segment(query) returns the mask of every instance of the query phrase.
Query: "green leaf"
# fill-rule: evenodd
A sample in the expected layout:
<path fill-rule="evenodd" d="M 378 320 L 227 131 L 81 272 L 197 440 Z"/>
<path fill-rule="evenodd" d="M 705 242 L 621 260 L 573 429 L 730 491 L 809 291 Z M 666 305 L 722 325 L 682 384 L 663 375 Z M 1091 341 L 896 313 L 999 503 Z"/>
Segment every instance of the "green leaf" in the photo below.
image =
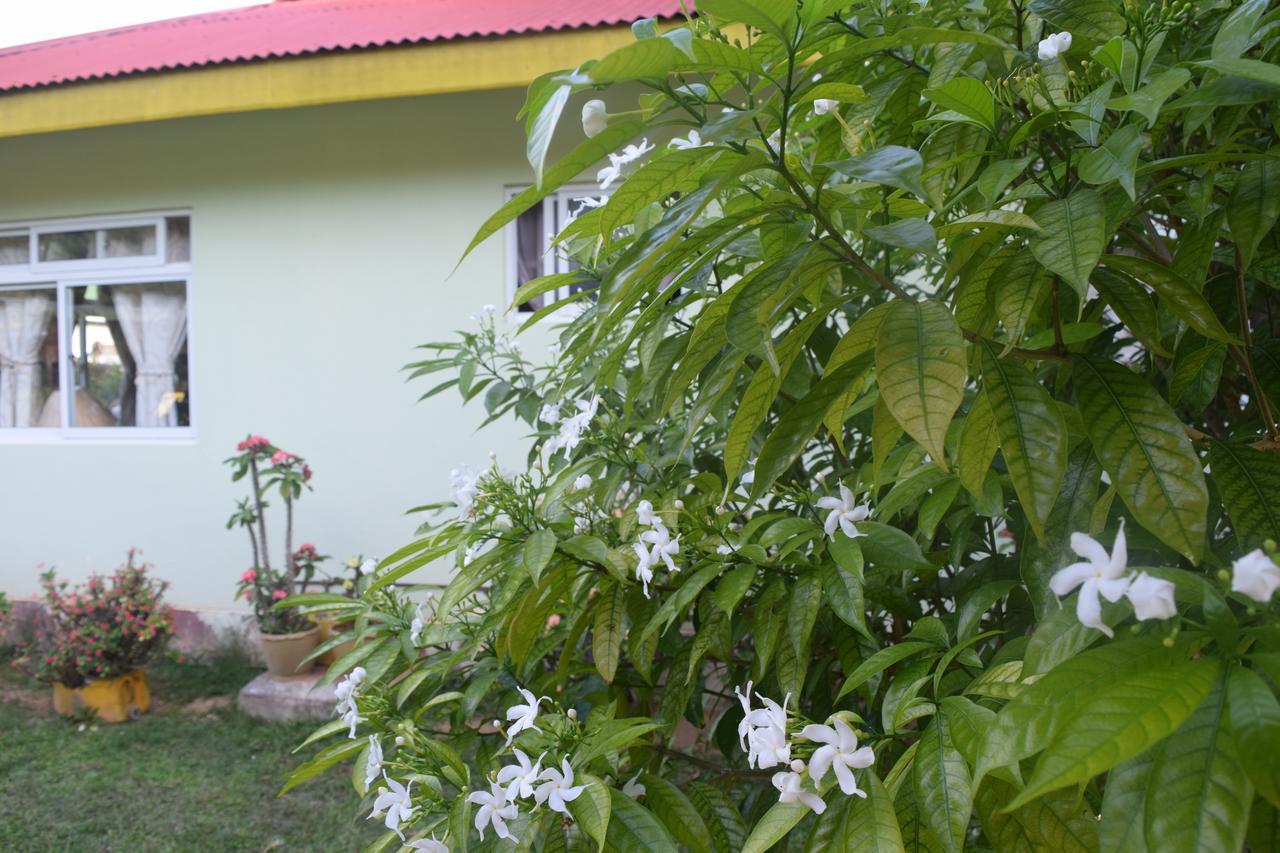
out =
<path fill-rule="evenodd" d="M 809 649 L 810 636 L 815 623 L 822 600 L 822 585 L 816 572 L 808 572 L 800 577 L 791 588 L 788 606 L 787 635 L 797 659 L 806 659 L 810 656 Z"/>
<path fill-rule="evenodd" d="M 1148 853 L 1145 830 L 1145 808 L 1151 771 L 1158 748 L 1147 750 L 1117 766 L 1109 773 L 1106 781 L 1099 825 L 1100 849 L 1109 853 Z"/>
<path fill-rule="evenodd" d="M 980 391 L 975 397 L 969 412 L 964 421 L 957 452 L 957 472 L 961 482 L 970 493 L 977 497 L 982 498 L 983 484 L 998 446 L 993 413 L 985 393 Z"/>
<path fill-rule="evenodd" d="M 788 0 L 705 0 L 697 7 L 700 14 L 713 16 L 719 23 L 734 22 L 741 22 L 771 35 L 783 42 L 787 41 L 796 24 L 796 5 Z"/>
<path fill-rule="evenodd" d="M 292 771 L 277 796 L 282 795 L 303 782 L 313 778 L 346 758 L 353 757 L 367 746 L 367 740 L 362 738 L 358 740 L 346 740 L 326 747 L 309 760 L 301 764 Z"/>
<path fill-rule="evenodd" d="M 920 547 L 910 535 L 901 529 L 878 522 L 866 521 L 858 523 L 857 527 L 862 536 L 857 539 L 863 555 L 869 563 L 877 567 L 899 572 L 927 570 L 930 565 L 924 557 Z"/>
<path fill-rule="evenodd" d="M 1138 283 L 1128 276 L 1099 267 L 1090 279 L 1103 298 L 1133 335 L 1153 352 L 1166 358 L 1171 358 L 1172 354 L 1161 344 L 1157 312 L 1150 294 Z"/>
<path fill-rule="evenodd" d="M 675 192 L 696 185 L 696 178 L 721 154 L 700 148 L 667 151 L 649 161 L 632 174 L 609 198 L 604 207 L 600 209 L 599 234 L 607 238 L 619 228 L 632 221 L 648 205 L 665 200 Z"/>
<path fill-rule="evenodd" d="M 578 776 L 584 789 L 578 797 L 566 804 L 574 820 L 590 838 L 597 842 L 599 850 L 604 850 L 611 821 L 611 795 L 613 791 L 600 779 L 593 775 L 584 773 Z"/>
<path fill-rule="evenodd" d="M 1132 757 L 1171 734 L 1208 695 L 1219 675 L 1219 665 L 1206 661 L 1187 661 L 1164 667 L 1134 672 L 1093 693 L 1081 703 L 1037 761 L 1027 785 L 1006 808 L 1015 809 L 1050 791 L 1082 783 Z"/>
<path fill-rule="evenodd" d="M 1227 204 L 1227 221 L 1246 269 L 1250 268 L 1259 244 L 1275 224 L 1280 213 L 1280 164 L 1274 160 L 1266 159 L 1248 162 L 1239 174 Z"/>
<path fill-rule="evenodd" d="M 554 554 L 556 546 L 556 535 L 549 527 L 532 532 L 523 545 L 523 562 L 534 584 L 538 585 L 542 572 Z"/>
<path fill-rule="evenodd" d="M 847 160 L 826 164 L 841 174 L 854 179 L 899 188 L 924 199 L 925 194 L 921 181 L 923 169 L 923 160 L 919 152 L 913 149 L 894 145 L 890 145 Z"/>
<path fill-rule="evenodd" d="M 848 677 L 837 695 L 838 698 L 857 688 L 870 678 L 891 666 L 925 651 L 936 650 L 937 647 L 930 643 L 918 641 L 905 641 L 879 650 L 860 664 Z"/>
<path fill-rule="evenodd" d="M 811 811 L 806 805 L 799 803 L 785 803 L 777 802 L 772 805 L 758 821 L 747 838 L 741 853 L 764 853 L 780 841 Z"/>
<path fill-rule="evenodd" d="M 826 600 L 837 617 L 866 637 L 870 637 L 865 615 L 866 610 L 861 550 L 850 540 L 844 537 L 841 541 L 849 543 L 848 553 L 857 555 L 857 569 L 850 568 L 847 561 L 834 560 L 824 563 L 820 569 Z"/>
<path fill-rule="evenodd" d="M 1147 847 L 1153 850 L 1175 853 L 1209 850 L 1240 850 L 1243 846 L 1253 788 L 1243 770 L 1227 718 L 1225 685 L 1220 681 L 1179 728 L 1157 746 L 1147 784 L 1143 817 Z M 1267 759 L 1274 765 L 1274 753 Z"/>
<path fill-rule="evenodd" d="M 617 670 L 621 650 L 626 598 L 626 591 L 621 585 L 611 582 L 602 582 L 603 587 L 596 606 L 592 643 L 593 658 L 596 668 L 606 683 L 612 683 Z"/>
<path fill-rule="evenodd" d="M 1195 331 L 1206 337 L 1232 344 L 1238 344 L 1239 340 L 1224 328 L 1206 299 L 1202 296 L 1198 287 L 1181 276 L 1171 268 L 1146 259 L 1128 255 L 1108 254 L 1100 258 L 1100 263 L 1106 268 L 1118 271 L 1146 284 L 1159 296 L 1164 304 Z"/>
<path fill-rule="evenodd" d="M 1127 25 L 1119 3 L 1111 0 L 1031 0 L 1030 10 L 1040 17 L 1052 23 L 1057 29 L 1070 32 L 1076 37 L 1098 42 L 1103 42 L 1126 31 Z"/>
<path fill-rule="evenodd" d="M 851 797 L 843 824 L 843 850 L 855 853 L 904 853 L 905 849 L 892 799 L 872 767 L 863 774 L 863 787 L 866 797 Z"/>
<path fill-rule="evenodd" d="M 1247 0 L 1235 7 L 1222 23 L 1214 35 L 1211 53 L 1213 60 L 1226 60 L 1239 58 L 1254 42 L 1258 23 L 1269 5 L 1268 0 Z"/>
<path fill-rule="evenodd" d="M 1135 125 L 1128 125 L 1112 133 L 1103 145 L 1089 152 L 1079 161 L 1078 172 L 1080 178 L 1087 183 L 1098 186 L 1106 185 L 1113 180 L 1117 180 L 1132 200 L 1136 198 L 1135 174 L 1139 154 L 1144 144 L 1139 128 Z"/>
<path fill-rule="evenodd" d="M 924 89 L 922 93 L 924 97 L 946 110 L 952 111 L 963 116 L 989 131 L 995 132 L 995 103 L 992 94 L 980 80 L 966 76 L 958 76 L 952 78 L 939 87 Z"/>
<path fill-rule="evenodd" d="M 713 849 L 710 834 L 705 823 L 696 808 L 686 795 L 676 785 L 662 777 L 649 773 L 643 773 L 639 779 L 646 789 L 644 796 L 649 807 L 658 817 L 679 843 L 694 853 L 710 853 Z"/>
<path fill-rule="evenodd" d="M 652 38 L 631 42 L 613 51 L 596 62 L 587 72 L 591 82 L 597 84 L 607 84 L 635 80 L 652 80 L 665 78 L 678 67 L 688 63 L 688 58 L 671 39 L 663 38 Z"/>
<path fill-rule="evenodd" d="M 1260 546 L 1267 538 L 1280 540 L 1280 462 L 1277 454 L 1263 452 L 1241 444 L 1230 444 L 1214 440 L 1207 458 L 1212 476 L 1220 494 L 1243 552 Z"/>
<path fill-rule="evenodd" d="M 619 853 L 648 853 L 655 850 L 675 850 L 675 840 L 661 823 L 651 812 L 617 789 L 609 789 L 611 809 L 606 842 L 610 850 Z"/>
<path fill-rule="evenodd" d="M 1044 235 L 1031 239 L 1031 250 L 1034 257 L 1049 271 L 1058 275 L 1075 289 L 1082 301 L 1086 298 L 1091 274 L 1103 252 L 1106 241 L 1106 224 L 1105 207 L 1101 197 L 1091 189 L 1080 189 L 1065 199 L 1050 202 L 1038 208 L 1034 213 L 1034 218 L 1044 231 Z"/>
<path fill-rule="evenodd" d="M 1038 537 L 1044 538 L 1047 521 L 1063 483 L 1068 457 L 1067 430 L 1061 411 L 1039 381 L 1017 361 L 999 358 L 990 344 L 984 343 L 982 347 L 983 389 L 990 406 L 1001 450 L 1016 492 L 1031 525 Z"/>
<path fill-rule="evenodd" d="M 975 807 L 992 850 L 1000 851 L 1033 851 L 1047 853 L 1096 853 L 1098 849 L 1098 825 L 1087 806 L 1073 790 L 1051 793 L 1010 812 L 1005 812 L 1004 807 L 1015 794 L 1014 786 L 995 778 L 988 778 L 977 792 Z"/>
<path fill-rule="evenodd" d="M 1253 80 L 1280 88 L 1280 67 L 1275 64 L 1254 59 L 1240 58 L 1233 59 L 1215 59 L 1194 63 L 1198 65 L 1211 68 L 1227 76 L 1235 76 Z"/>
<path fill-rule="evenodd" d="M 1142 377 L 1113 362 L 1077 355 L 1073 360 L 1078 403 L 1087 434 L 1115 489 L 1135 519 L 1162 541 L 1196 563 L 1204 551 L 1208 494 L 1200 461 L 1181 422 L 1169 406 Z"/>
<path fill-rule="evenodd" d="M 1158 75 L 1148 84 L 1129 94 L 1112 99 L 1106 104 L 1109 109 L 1120 111 L 1134 111 L 1145 117 L 1148 127 L 1154 124 L 1165 101 L 1170 97 L 1190 79 L 1190 71 L 1182 67 L 1173 67 Z"/>
<path fill-rule="evenodd" d="M 661 723 L 651 721 L 647 718 L 628 718 L 609 721 L 592 730 L 583 740 L 574 756 L 575 764 L 579 766 L 586 766 L 599 757 L 620 749 L 662 727 Z"/>
<path fill-rule="evenodd" d="M 946 850 L 956 853 L 962 849 L 973 806 L 973 789 L 968 766 L 952 740 L 945 712 L 939 710 L 932 723 L 921 737 L 913 763 L 913 783 L 916 789 L 916 798 L 923 808 L 924 820 L 932 832 L 943 844 Z"/>
<path fill-rule="evenodd" d="M 527 116 L 526 137 L 526 156 L 533 169 L 536 189 L 541 186 L 546 158 L 556 126 L 572 91 L 572 85 L 546 85 L 539 91 L 532 102 Z"/>
<path fill-rule="evenodd" d="M 928 254 L 936 253 L 938 237 L 932 225 L 924 219 L 910 218 L 898 220 L 888 225 L 863 227 L 863 233 L 874 240 L 891 246 L 909 249 Z"/>
<path fill-rule="evenodd" d="M 1061 490 L 1045 525 L 1045 536 L 1031 538 L 1020 550 L 1019 572 L 1038 618 L 1043 619 L 1060 610 L 1048 583 L 1053 573 L 1078 559 L 1069 548 L 1071 532 L 1089 530 L 1092 511 L 1095 507 L 1101 473 L 1100 465 L 1087 441 L 1080 441 L 1069 453 Z M 1036 645 L 1034 633 L 1025 658 L 1031 675 L 1045 671 L 1033 663 L 1032 649 Z M 1072 624 L 1079 628 L 1079 622 L 1070 614 Z"/>
<path fill-rule="evenodd" d="M 963 399 L 967 371 L 964 339 L 954 317 L 946 307 L 935 301 L 913 302 L 893 302 L 878 331 L 875 359 L 880 394 L 890 412 L 907 433 L 925 448 L 935 463 L 948 471 L 944 442 L 951 420 Z"/>
<path fill-rule="evenodd" d="M 1240 763 L 1260 795 L 1270 801 L 1272 805 L 1280 807 L 1280 763 L 1275 760 L 1280 753 L 1280 703 L 1265 681 L 1255 671 L 1236 666 L 1230 671 L 1227 682 L 1227 702 L 1230 731 Z"/>

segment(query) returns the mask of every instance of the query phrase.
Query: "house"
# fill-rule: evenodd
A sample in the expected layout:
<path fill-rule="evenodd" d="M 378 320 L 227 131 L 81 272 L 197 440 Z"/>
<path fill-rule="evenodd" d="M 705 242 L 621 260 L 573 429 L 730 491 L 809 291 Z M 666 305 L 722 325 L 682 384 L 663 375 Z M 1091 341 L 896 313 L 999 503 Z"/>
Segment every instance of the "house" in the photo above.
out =
<path fill-rule="evenodd" d="M 463 463 L 483 468 L 490 448 L 514 458 L 525 447 L 515 427 L 475 433 L 483 413 L 445 394 L 421 404 L 399 370 L 421 342 L 448 338 L 486 303 L 507 306 L 517 281 L 546 267 L 545 236 L 569 210 L 573 190 L 556 195 L 453 269 L 477 226 L 530 176 L 517 115 L 527 83 L 539 74 L 599 56 L 633 38 L 626 24 L 643 16 L 679 14 L 679 0 L 279 0 L 269 3 L 0 50 L 0 589 L 19 600 L 38 591 L 38 563 L 73 579 L 110 570 L 136 545 L 172 585 L 170 599 L 180 607 L 232 613 L 234 580 L 251 562 L 246 542 L 223 526 L 242 490 L 221 463 L 250 431 L 305 457 L 317 473 L 298 509 L 296 538 L 336 558 L 387 553 L 409 540 L 417 522 L 406 509 L 445 497 L 449 471 Z M 530 351 L 549 342 L 532 333 Z M 581 133 L 572 119 L 559 134 Z"/>

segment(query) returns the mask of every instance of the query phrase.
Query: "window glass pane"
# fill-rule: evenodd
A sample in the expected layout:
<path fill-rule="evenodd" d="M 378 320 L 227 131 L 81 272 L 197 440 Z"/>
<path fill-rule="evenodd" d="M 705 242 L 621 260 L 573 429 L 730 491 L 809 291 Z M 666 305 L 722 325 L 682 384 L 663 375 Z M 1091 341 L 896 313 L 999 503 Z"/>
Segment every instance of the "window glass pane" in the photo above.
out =
<path fill-rule="evenodd" d="M 30 246 L 28 234 L 0 236 L 0 265 L 25 265 L 29 263 Z"/>
<path fill-rule="evenodd" d="M 190 218 L 186 216 L 177 216 L 175 217 L 167 217 L 165 221 L 166 233 L 166 263 L 185 262 L 190 261 Z"/>
<path fill-rule="evenodd" d="M 148 256 L 156 254 L 156 230 L 154 226 L 133 226 L 127 227 L 104 229 L 104 256 L 109 258 L 116 257 L 127 257 Z"/>
<path fill-rule="evenodd" d="M 0 428 L 59 427 L 60 413 L 57 390 L 57 339 L 55 289 L 48 287 L 19 290 L 0 290 Z"/>
<path fill-rule="evenodd" d="M 83 230 L 41 234 L 38 238 L 38 260 L 44 262 L 91 259 L 97 257 L 96 230 Z"/>
<path fill-rule="evenodd" d="M 108 426 L 158 428 L 190 426 L 190 395 L 187 349 L 186 285 L 180 281 L 160 284 L 96 285 L 69 288 L 73 308 L 69 331 L 71 371 L 77 391 L 72 402 L 72 427 L 99 427 Z"/>
<path fill-rule="evenodd" d="M 542 204 L 537 204 L 518 216 L 515 225 L 516 247 L 516 288 L 542 275 L 543 258 L 546 247 L 544 228 L 544 208 Z M 545 304 L 546 296 L 537 296 L 519 306 L 519 310 L 529 312 L 538 310 Z"/>

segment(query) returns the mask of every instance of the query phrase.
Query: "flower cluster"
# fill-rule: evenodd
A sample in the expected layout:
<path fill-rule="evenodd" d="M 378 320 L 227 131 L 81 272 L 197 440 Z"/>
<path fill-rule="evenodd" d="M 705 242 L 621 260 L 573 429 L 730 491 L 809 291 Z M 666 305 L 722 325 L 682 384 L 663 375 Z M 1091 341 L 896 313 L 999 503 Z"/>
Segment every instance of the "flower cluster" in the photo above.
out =
<path fill-rule="evenodd" d="M 827 805 L 820 795 L 820 787 L 829 770 L 833 771 L 840 790 L 847 796 L 867 797 L 858 786 L 852 771 L 874 767 L 874 751 L 868 746 L 859 746 L 856 733 L 846 720 L 837 717 L 831 718 L 830 725 L 806 724 L 795 736 L 801 743 L 794 742 L 788 735 L 787 695 L 781 704 L 756 692 L 764 707 L 753 708 L 751 703 L 752 683 L 748 682 L 745 688 L 734 688 L 743 710 L 743 717 L 738 730 L 740 744 L 748 753 L 749 766 L 765 770 L 779 765 L 788 768 L 773 774 L 772 782 L 779 795 L 779 802 L 804 805 L 820 815 Z M 808 762 L 792 755 L 794 750 L 808 749 L 810 744 L 819 744 L 809 755 Z M 813 784 L 805 788 L 806 778 Z"/>
<path fill-rule="evenodd" d="M 1070 540 L 1072 550 L 1084 560 L 1065 567 L 1054 574 L 1050 580 L 1050 587 L 1057 596 L 1064 596 L 1079 587 L 1076 614 L 1081 624 L 1097 629 L 1109 637 L 1113 636 L 1113 630 L 1103 622 L 1100 596 L 1110 602 L 1118 602 L 1123 596 L 1129 599 L 1139 620 L 1172 618 L 1177 613 L 1173 584 L 1142 571 L 1135 576 L 1127 567 L 1127 552 L 1124 521 L 1122 517 L 1111 554 L 1095 539 L 1082 532 L 1073 533 Z"/>
<path fill-rule="evenodd" d="M 654 577 L 654 569 L 660 562 L 665 564 L 668 571 L 674 574 L 680 571 L 673 558 L 680 552 L 679 534 L 673 539 L 668 529 L 649 501 L 644 499 L 638 503 L 636 512 L 638 522 L 651 528 L 641 533 L 638 541 L 631 546 L 637 557 L 636 577 L 642 584 L 645 597 L 650 597 L 649 586 Z"/>
<path fill-rule="evenodd" d="M 362 667 L 357 666 L 335 686 L 335 696 L 338 701 L 334 711 L 348 726 L 350 739 L 355 739 L 357 725 L 365 720 L 359 715 L 359 708 L 356 700 L 367 678 L 367 671 Z"/>
<path fill-rule="evenodd" d="M 77 687 L 95 679 L 116 677 L 140 668 L 167 643 L 173 631 L 174 619 L 171 608 L 162 602 L 168 583 L 149 577 L 146 565 L 135 562 L 138 552 L 130 549 L 126 562 L 109 577 L 91 576 L 85 584 L 76 587 L 57 581 L 53 570 L 43 573 L 44 601 L 49 613 L 49 628 L 38 640 L 37 676 L 44 680 Z"/>
<path fill-rule="evenodd" d="M 479 490 L 478 477 L 469 466 L 464 465 L 449 472 L 449 484 L 450 498 L 457 506 L 460 518 L 466 518 L 474 514 L 475 499 Z"/>
<path fill-rule="evenodd" d="M 647 137 L 638 144 L 629 144 L 619 153 L 610 153 L 608 157 L 611 164 L 598 170 L 596 178 L 601 190 L 605 190 L 622 176 L 623 167 L 637 160 L 655 149 L 654 145 L 649 144 Z"/>
<path fill-rule="evenodd" d="M 548 440 L 545 445 L 547 452 L 553 456 L 562 450 L 567 454 L 579 445 L 583 433 L 596 416 L 600 402 L 600 397 L 596 395 L 587 399 L 575 401 L 575 413 L 567 417 L 562 416 L 559 407 L 553 404 L 544 405 L 539 414 L 539 419 L 552 426 L 559 426 L 559 433 Z"/>

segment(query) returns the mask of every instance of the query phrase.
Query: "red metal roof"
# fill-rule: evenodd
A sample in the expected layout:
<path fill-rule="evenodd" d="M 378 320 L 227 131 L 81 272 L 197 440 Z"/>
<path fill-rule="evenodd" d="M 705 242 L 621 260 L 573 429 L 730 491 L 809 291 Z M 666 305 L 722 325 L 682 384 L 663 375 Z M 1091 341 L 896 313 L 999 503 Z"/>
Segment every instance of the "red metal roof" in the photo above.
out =
<path fill-rule="evenodd" d="M 316 53 L 486 36 L 496 36 L 627 23 L 646 16 L 673 17 L 680 12 L 680 0 L 280 0 L 276 2 L 149 23 L 0 49 L 0 92 L 132 74 Z"/>

